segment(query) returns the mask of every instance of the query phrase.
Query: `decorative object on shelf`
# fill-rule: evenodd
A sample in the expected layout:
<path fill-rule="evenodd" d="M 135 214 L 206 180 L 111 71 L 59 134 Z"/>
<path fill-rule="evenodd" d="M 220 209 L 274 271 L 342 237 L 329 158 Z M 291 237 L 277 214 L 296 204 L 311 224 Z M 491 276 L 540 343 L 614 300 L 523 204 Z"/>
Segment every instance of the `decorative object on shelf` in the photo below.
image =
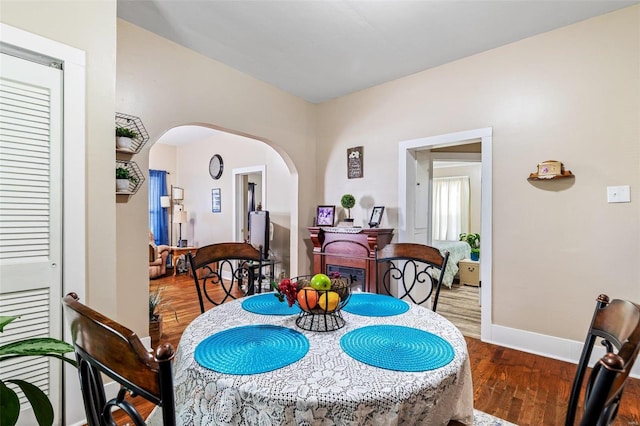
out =
<path fill-rule="evenodd" d="M 546 180 L 564 178 L 574 177 L 571 171 L 565 170 L 563 163 L 555 160 L 548 160 L 538 164 L 536 173 L 531 173 L 528 178 L 528 180 Z"/>
<path fill-rule="evenodd" d="M 141 171 L 135 162 L 129 162 L 120 160 L 116 160 L 116 194 L 125 195 L 131 195 L 136 193 L 144 180 L 144 178 Z"/>
<path fill-rule="evenodd" d="M 325 205 L 320 205 L 317 207 L 316 226 L 334 226 L 335 206 Z"/>
<path fill-rule="evenodd" d="M 348 179 L 357 178 L 363 178 L 363 147 L 361 146 L 347 149 L 347 175 Z"/>
<path fill-rule="evenodd" d="M 283 304 L 286 300 L 289 306 L 297 305 L 301 311 L 296 321 L 296 325 L 304 330 L 324 332 L 337 330 L 343 327 L 346 323 L 341 313 L 342 308 L 347 305 L 351 295 L 351 289 L 348 281 L 336 273 L 330 276 L 320 273 L 313 275 L 308 275 L 292 278 L 284 278 L 277 284 L 273 281 L 272 286 L 276 291 L 275 295 Z"/>
<path fill-rule="evenodd" d="M 209 173 L 211 177 L 215 180 L 219 179 L 222 176 L 224 165 L 222 157 L 218 154 L 216 154 L 211 157 L 209 164 Z"/>
<path fill-rule="evenodd" d="M 351 216 L 350 213 L 350 209 L 354 207 L 356 202 L 355 197 L 351 194 L 346 194 L 341 197 L 341 198 L 340 202 L 342 207 L 347 210 L 347 218 L 344 219 L 344 222 L 349 222 L 352 224 L 354 220 Z"/>
<path fill-rule="evenodd" d="M 371 228 L 376 228 L 380 226 L 381 220 L 385 207 L 383 206 L 375 206 L 372 211 L 371 217 L 368 224 Z"/>
<path fill-rule="evenodd" d="M 212 189 L 212 213 L 220 213 L 221 211 L 221 188 L 216 188 Z"/>
<path fill-rule="evenodd" d="M 477 233 L 461 233 L 459 236 L 459 241 L 464 241 L 468 243 L 471 248 L 471 260 L 475 261 L 479 261 L 480 249 L 480 235 Z"/>
<path fill-rule="evenodd" d="M 145 144 L 149 140 L 149 136 L 144 126 L 139 118 L 134 116 L 116 112 L 115 118 L 116 134 L 116 151 L 121 153 L 134 154 L 138 153 Z M 122 136 L 130 138 L 130 142 L 126 148 L 127 142 L 122 147 L 118 145 L 118 136 Z"/>
<path fill-rule="evenodd" d="M 134 138 L 138 137 L 138 134 L 134 131 L 124 127 L 120 127 L 116 126 L 115 132 L 116 136 L 116 147 L 123 150 L 131 151 L 131 148 Z"/>

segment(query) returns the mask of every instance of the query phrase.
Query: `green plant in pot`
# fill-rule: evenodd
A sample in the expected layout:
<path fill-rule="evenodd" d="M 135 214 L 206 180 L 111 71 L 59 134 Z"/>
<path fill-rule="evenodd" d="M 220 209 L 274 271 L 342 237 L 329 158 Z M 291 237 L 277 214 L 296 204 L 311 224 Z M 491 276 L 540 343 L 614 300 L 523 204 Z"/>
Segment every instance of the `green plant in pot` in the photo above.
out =
<path fill-rule="evenodd" d="M 346 209 L 347 209 L 348 215 L 347 213 L 347 218 L 344 220 L 347 222 L 353 222 L 353 218 L 352 220 L 350 213 L 350 209 L 354 207 L 355 205 L 356 200 L 354 196 L 350 194 L 346 194 L 341 197 L 341 198 L 340 202 L 342 207 Z"/>
<path fill-rule="evenodd" d="M 122 166 L 118 166 L 116 169 L 116 192 L 123 192 L 128 190 L 130 182 L 136 184 L 138 181 L 137 177 L 132 174 L 130 170 Z"/>
<path fill-rule="evenodd" d="M 20 404 L 19 399 L 15 391 L 5 384 L 10 383 L 20 388 L 31 405 L 39 425 L 53 425 L 54 413 L 52 405 L 46 394 L 36 386 L 24 380 L 8 378 L 10 379 L 0 379 L 0 425 L 14 426 L 17 422 L 20 414 Z M 63 355 L 74 351 L 73 346 L 66 342 L 57 339 L 46 337 L 48 338 L 30 338 L 20 340 L 0 346 L 0 361 L 21 357 L 43 356 L 54 357 L 78 367 L 76 361 Z M 19 318 L 18 316 L 0 316 L 0 333 L 6 325 Z"/>
<path fill-rule="evenodd" d="M 116 144 L 117 148 L 130 150 L 134 139 L 138 137 L 138 133 L 133 130 L 129 129 L 125 127 L 116 126 L 116 131 L 115 129 L 116 137 Z"/>
<path fill-rule="evenodd" d="M 173 311 L 176 321 L 179 322 L 177 312 L 171 305 L 168 300 L 165 299 L 163 295 L 163 288 L 159 287 L 149 293 L 149 332 L 152 342 L 152 346 L 156 346 L 158 344 L 163 331 L 161 311 L 165 308 L 169 308 Z"/>
<path fill-rule="evenodd" d="M 480 235 L 477 233 L 461 233 L 458 240 L 467 242 L 471 248 L 471 260 L 475 261 L 479 260 L 480 250 Z"/>

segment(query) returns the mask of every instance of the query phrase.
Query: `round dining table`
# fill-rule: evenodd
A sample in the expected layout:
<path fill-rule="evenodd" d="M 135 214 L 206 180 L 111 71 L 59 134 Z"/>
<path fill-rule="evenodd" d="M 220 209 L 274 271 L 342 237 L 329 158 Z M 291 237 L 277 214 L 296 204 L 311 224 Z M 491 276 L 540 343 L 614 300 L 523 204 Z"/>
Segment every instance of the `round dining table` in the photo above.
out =
<path fill-rule="evenodd" d="M 296 325 L 299 309 L 296 305 L 284 313 L 257 313 L 251 306 L 261 307 L 261 303 L 288 305 L 269 293 L 235 300 L 213 308 L 197 317 L 182 334 L 174 361 L 174 378 L 177 424 L 186 425 L 447 425 L 451 419 L 469 425 L 473 425 L 473 392 L 470 364 L 465 339 L 461 333 L 451 322 L 431 310 L 408 302 L 404 312 L 380 316 L 347 312 L 348 306 L 340 313 L 346 324 L 338 330 L 322 332 L 303 330 Z M 368 347 L 368 340 L 345 340 L 354 333 L 368 331 L 370 326 L 399 326 L 398 330 L 417 330 L 451 345 L 450 359 L 444 359 L 444 365 L 422 371 L 398 371 L 394 368 L 381 367 L 357 360 L 343 349 L 348 342 L 354 351 L 371 349 L 373 357 L 384 350 Z M 230 330 L 241 330 L 247 326 L 276 327 L 301 338 L 304 347 L 295 361 L 283 361 L 290 353 L 278 351 L 271 355 L 268 348 L 258 347 L 262 352 L 248 364 L 277 362 L 288 364 L 268 371 L 255 373 L 244 371 L 239 358 L 219 356 L 220 345 L 210 339 Z M 231 373 L 215 371 L 207 362 L 232 364 L 230 368 L 241 368 Z M 212 350 L 208 357 L 197 356 L 196 351 Z M 361 297 L 354 293 L 350 303 Z M 394 362 L 399 360 L 386 358 L 381 359 Z M 378 344 L 376 337 L 371 343 Z"/>

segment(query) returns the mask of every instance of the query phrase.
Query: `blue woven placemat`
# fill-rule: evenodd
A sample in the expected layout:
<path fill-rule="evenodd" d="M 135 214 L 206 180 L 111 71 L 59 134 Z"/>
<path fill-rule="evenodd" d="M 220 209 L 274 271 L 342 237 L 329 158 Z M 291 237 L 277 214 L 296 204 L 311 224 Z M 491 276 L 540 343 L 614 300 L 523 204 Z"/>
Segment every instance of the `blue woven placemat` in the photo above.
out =
<path fill-rule="evenodd" d="M 342 310 L 350 313 L 363 316 L 379 317 L 399 315 L 409 310 L 409 304 L 391 296 L 369 293 L 353 293 L 348 303 Z"/>
<path fill-rule="evenodd" d="M 286 301 L 280 302 L 275 295 L 275 293 L 267 293 L 246 298 L 242 303 L 242 308 L 249 312 L 265 315 L 296 315 L 301 312 L 300 308 L 295 304 L 290 307 Z"/>
<path fill-rule="evenodd" d="M 450 343 L 440 337 L 425 331 L 408 327 L 392 325 L 373 325 L 354 330 L 344 335 L 340 341 L 342 349 L 351 357 L 366 364 L 390 370 L 408 372 L 415 372 L 432 370 L 445 366 L 454 359 L 454 350 Z"/>
<path fill-rule="evenodd" d="M 203 367 L 219 372 L 228 374 L 241 375 L 263 373 L 281 368 L 297 361 L 305 356 L 309 349 L 308 339 L 301 332 L 285 327 L 263 324 L 237 327 L 219 332 L 203 340 L 196 348 L 194 356 L 196 361 Z"/>

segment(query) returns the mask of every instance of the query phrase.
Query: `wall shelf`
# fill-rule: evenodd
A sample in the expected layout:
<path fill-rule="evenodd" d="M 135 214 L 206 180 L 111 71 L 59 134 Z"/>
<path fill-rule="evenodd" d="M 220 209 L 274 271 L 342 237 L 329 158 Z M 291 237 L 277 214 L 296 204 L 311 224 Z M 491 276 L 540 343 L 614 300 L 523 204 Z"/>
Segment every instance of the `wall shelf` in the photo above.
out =
<path fill-rule="evenodd" d="M 571 171 L 565 170 L 561 174 L 550 176 L 546 176 L 540 177 L 539 178 L 538 173 L 531 173 L 527 179 L 527 180 L 532 181 L 543 181 L 560 179 L 569 178 L 574 178 L 575 176 L 573 175 Z"/>
<path fill-rule="evenodd" d="M 131 149 L 117 148 L 116 146 L 116 152 L 127 154 L 137 154 L 150 138 L 141 120 L 137 117 L 117 112 L 116 111 L 115 122 L 116 127 L 123 127 L 136 132 L 138 136 L 132 139 Z"/>
<path fill-rule="evenodd" d="M 116 168 L 123 167 L 130 171 L 130 175 L 135 177 L 137 181 L 135 183 L 130 180 L 128 189 L 125 191 L 116 191 L 116 195 L 131 195 L 135 194 L 142 185 L 145 179 L 144 176 L 139 167 L 135 162 L 130 161 L 116 160 Z"/>

